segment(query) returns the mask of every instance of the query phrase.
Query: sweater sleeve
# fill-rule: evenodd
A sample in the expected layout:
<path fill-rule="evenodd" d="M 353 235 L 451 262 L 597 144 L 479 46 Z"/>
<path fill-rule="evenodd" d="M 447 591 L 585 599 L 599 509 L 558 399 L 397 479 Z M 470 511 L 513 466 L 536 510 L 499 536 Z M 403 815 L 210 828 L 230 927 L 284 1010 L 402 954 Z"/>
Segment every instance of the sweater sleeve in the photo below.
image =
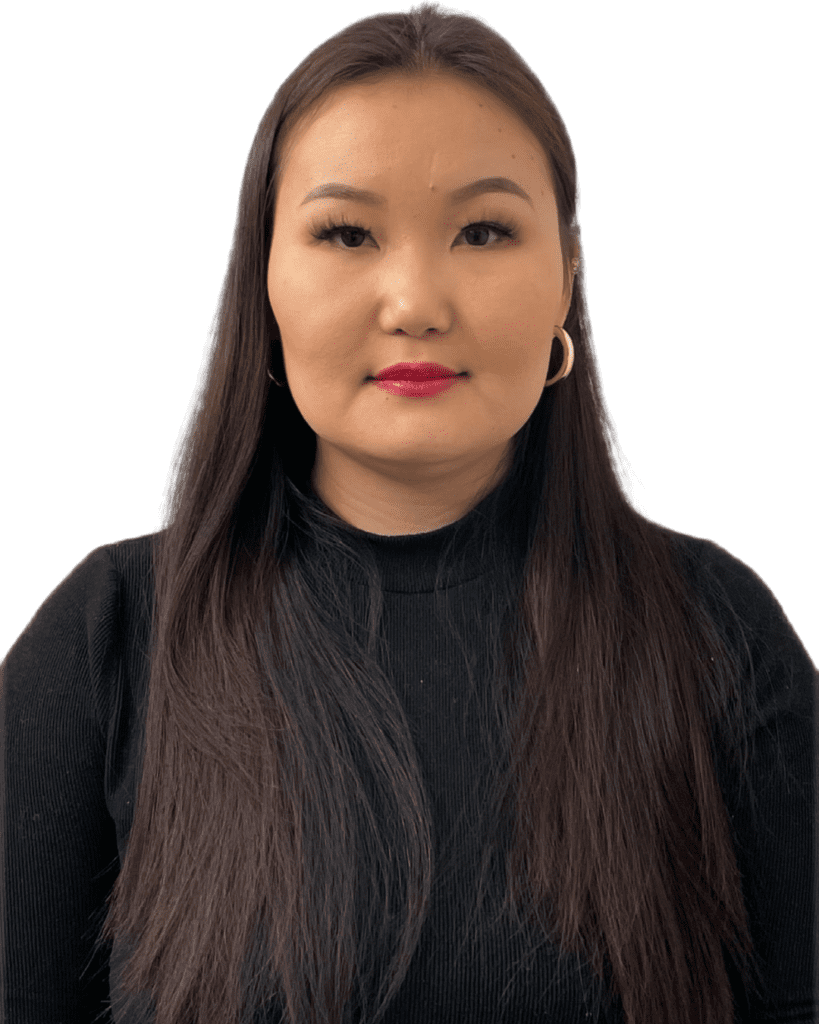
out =
<path fill-rule="evenodd" d="M 91 961 L 92 948 L 104 915 L 106 899 L 119 868 L 115 830 L 105 801 L 106 725 L 100 703 L 100 681 L 115 682 L 119 579 L 108 551 L 104 547 L 88 555 L 45 601 L 0 665 L 0 791 L 3 795 L 2 820 L 2 998 L 3 1020 L 10 1024 L 86 1024 L 107 1021 L 108 975 L 107 956 Z"/>
<path fill-rule="evenodd" d="M 737 1024 L 769 1022 L 816 1024 L 819 1020 L 817 941 L 816 937 L 819 896 L 817 889 L 817 697 L 819 674 L 774 594 L 752 569 L 712 542 L 698 542 L 704 546 L 702 565 L 716 587 L 724 612 L 730 604 L 731 633 L 742 638 L 751 667 L 746 684 L 754 687 L 761 715 L 750 739 L 750 789 L 737 785 L 737 767 L 720 755 L 716 766 L 726 800 L 752 936 L 765 989 L 761 1000 L 749 999 L 737 984 Z"/>

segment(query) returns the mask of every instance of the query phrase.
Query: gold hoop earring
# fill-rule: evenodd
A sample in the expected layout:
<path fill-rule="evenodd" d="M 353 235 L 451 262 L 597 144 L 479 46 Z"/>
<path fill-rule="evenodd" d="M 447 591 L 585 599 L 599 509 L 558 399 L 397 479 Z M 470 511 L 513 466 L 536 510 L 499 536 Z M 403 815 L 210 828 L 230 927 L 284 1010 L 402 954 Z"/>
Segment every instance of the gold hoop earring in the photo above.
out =
<path fill-rule="evenodd" d="M 544 388 L 552 385 L 569 375 L 573 366 L 574 358 L 574 348 L 572 340 L 568 333 L 561 327 L 556 326 L 552 329 L 558 334 L 558 338 L 561 342 L 564 352 L 563 360 L 559 371 L 554 377 L 545 381 Z"/>

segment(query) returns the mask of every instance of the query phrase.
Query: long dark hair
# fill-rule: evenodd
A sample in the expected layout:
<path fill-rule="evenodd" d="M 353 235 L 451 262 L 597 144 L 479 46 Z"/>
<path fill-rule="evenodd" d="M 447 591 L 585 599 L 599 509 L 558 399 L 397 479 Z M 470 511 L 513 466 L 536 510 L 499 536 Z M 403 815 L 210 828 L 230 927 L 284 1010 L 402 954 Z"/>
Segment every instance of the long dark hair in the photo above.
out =
<path fill-rule="evenodd" d="M 179 458 L 171 507 L 154 549 L 155 598 L 149 693 L 137 799 L 126 855 L 110 899 L 100 943 L 129 939 L 132 952 L 120 980 L 128 993 L 149 992 L 158 1024 L 237 1024 L 277 997 L 290 1024 L 343 1021 L 357 990 L 364 1020 L 379 1020 L 406 975 L 425 918 L 435 869 L 428 800 L 406 718 L 371 642 L 377 633 L 381 595 L 375 563 L 361 556 L 370 585 L 369 641 L 357 640 L 345 617 L 350 598 L 341 577 L 309 557 L 310 541 L 343 558 L 352 556 L 330 513 L 310 490 L 316 440 L 287 391 L 270 385 L 268 366 L 282 380 L 281 339 L 265 288 L 279 170 L 286 137 L 310 108 L 341 84 L 393 75 L 451 74 L 493 92 L 521 117 L 541 143 L 553 178 L 565 264 L 580 251 L 575 157 L 564 123 L 537 77 L 507 42 L 479 20 L 426 4 L 407 13 L 381 14 L 351 25 L 315 49 L 282 84 L 261 121 L 248 157 L 206 382 Z M 587 959 L 622 1001 L 627 1024 L 729 1024 L 733 1019 L 731 971 L 753 993 L 760 984 L 724 798 L 717 781 L 713 752 L 721 742 L 743 781 L 758 707 L 739 683 L 751 661 L 740 627 L 727 637 L 709 601 L 697 596 L 675 535 L 632 508 L 616 472 L 614 435 L 601 395 L 580 268 L 565 326 L 576 346 L 572 374 L 544 394 L 516 437 L 508 476 L 486 495 L 487 529 L 512 514 L 525 543 L 518 573 L 506 573 L 508 598 L 495 623 L 497 666 L 485 722 L 499 722 L 504 743 L 493 776 L 477 905 L 494 855 L 505 854 L 504 913 Z M 402 919 L 387 916 L 375 879 L 386 879 L 402 893 Z M 556 341 L 549 373 L 557 372 L 560 352 Z"/>

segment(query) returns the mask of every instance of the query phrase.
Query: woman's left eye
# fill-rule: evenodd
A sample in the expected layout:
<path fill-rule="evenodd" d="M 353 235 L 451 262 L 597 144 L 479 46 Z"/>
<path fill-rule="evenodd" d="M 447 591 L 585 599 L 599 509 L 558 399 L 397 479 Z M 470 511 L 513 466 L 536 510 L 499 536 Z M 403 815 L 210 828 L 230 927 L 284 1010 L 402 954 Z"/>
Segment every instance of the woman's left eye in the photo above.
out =
<path fill-rule="evenodd" d="M 342 248 L 347 249 L 361 248 L 361 245 L 347 245 L 350 233 L 372 237 L 371 231 L 364 226 L 343 222 L 339 223 L 327 223 L 316 228 L 312 232 L 313 237 L 320 241 L 329 240 L 340 234 L 345 233 L 347 237 Z M 501 237 L 516 240 L 518 236 L 516 225 L 485 221 L 471 223 L 464 227 L 458 234 L 468 235 L 477 232 L 482 234 L 487 232 L 496 234 Z M 487 244 L 468 246 L 475 248 L 487 248 Z"/>
<path fill-rule="evenodd" d="M 493 232 L 503 237 L 515 239 L 517 235 L 516 231 L 512 225 L 504 225 L 496 223 L 480 222 L 465 226 L 461 233 L 465 234 L 468 232 L 481 232 L 486 231 Z"/>

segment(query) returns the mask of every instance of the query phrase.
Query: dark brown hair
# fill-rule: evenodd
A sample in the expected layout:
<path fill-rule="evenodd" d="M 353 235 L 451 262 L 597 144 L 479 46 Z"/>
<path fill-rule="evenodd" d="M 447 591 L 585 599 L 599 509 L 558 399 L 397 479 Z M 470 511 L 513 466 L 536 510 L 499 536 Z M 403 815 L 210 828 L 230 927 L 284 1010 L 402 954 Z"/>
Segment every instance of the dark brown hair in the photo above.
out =
<path fill-rule="evenodd" d="M 382 601 L 376 565 L 370 562 L 370 642 L 356 641 L 345 618 L 350 599 L 341 578 L 309 557 L 309 539 L 346 558 L 342 535 L 309 488 L 316 440 L 287 391 L 270 385 L 268 366 L 282 380 L 281 341 L 265 288 L 279 171 L 288 133 L 338 85 L 393 75 L 449 74 L 490 91 L 516 112 L 541 143 L 553 178 L 565 264 L 581 253 L 575 159 L 565 125 L 537 77 L 507 42 L 479 20 L 426 5 L 405 12 L 364 18 L 317 47 L 283 83 L 261 120 L 248 158 L 208 374 L 179 459 L 170 511 L 155 548 L 156 582 L 149 696 L 137 800 L 126 854 L 110 900 L 100 944 L 130 937 L 133 951 L 121 980 L 128 993 L 149 993 L 158 1024 L 239 1024 L 276 997 L 289 1024 L 342 1021 L 357 990 L 363 1020 L 378 1021 L 407 973 L 427 910 L 434 870 L 429 803 L 406 718 L 373 649 Z M 580 269 L 565 326 L 576 346 L 573 372 L 544 394 L 515 441 L 510 473 L 488 496 L 489 527 L 512 514 L 526 542 L 521 572 L 508 571 L 506 609 L 495 624 L 497 661 L 490 716 L 502 726 L 505 754 L 496 758 L 477 906 L 492 857 L 505 853 L 506 891 L 501 910 L 588 960 L 621 999 L 628 1024 L 733 1024 L 731 971 L 751 994 L 760 985 L 714 751 L 721 742 L 746 782 L 749 737 L 758 718 L 753 688 L 739 689 L 751 657 L 740 627 L 727 636 L 707 600 L 697 596 L 672 534 L 631 507 L 615 469 L 614 434 L 602 399 Z M 402 894 L 402 920 L 390 919 L 372 879 L 388 879 Z M 558 370 L 560 351 L 556 342 L 549 373 Z"/>

